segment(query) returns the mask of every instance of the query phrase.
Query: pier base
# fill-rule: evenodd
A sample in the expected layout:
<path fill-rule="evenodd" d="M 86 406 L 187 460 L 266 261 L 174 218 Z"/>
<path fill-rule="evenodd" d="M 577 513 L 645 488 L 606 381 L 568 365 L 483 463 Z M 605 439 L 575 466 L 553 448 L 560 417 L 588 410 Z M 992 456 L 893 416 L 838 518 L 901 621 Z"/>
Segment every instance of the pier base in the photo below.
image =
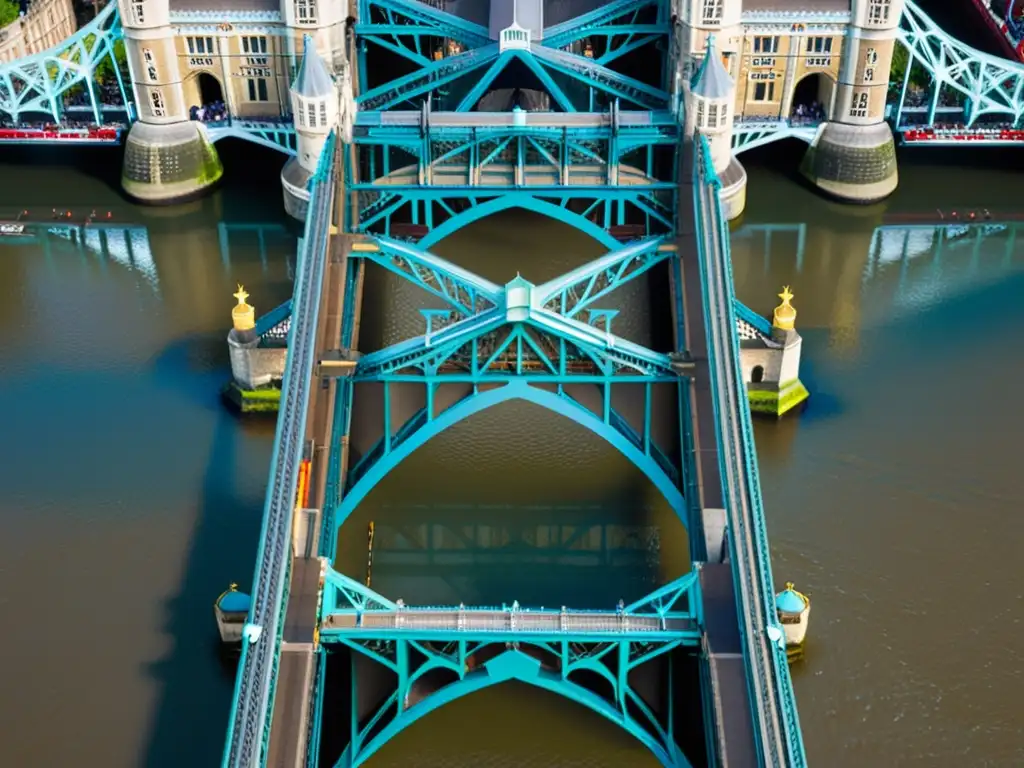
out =
<path fill-rule="evenodd" d="M 731 221 L 741 215 L 745 208 L 746 197 L 747 175 L 744 168 L 736 158 L 732 157 L 728 167 L 719 176 L 722 186 L 719 193 L 723 212 L 727 220 Z"/>
<path fill-rule="evenodd" d="M 305 221 L 310 198 L 308 186 L 311 174 L 301 166 L 297 158 L 293 157 L 287 161 L 281 173 L 281 180 L 283 192 L 285 210 L 290 216 L 301 221 Z"/>
<path fill-rule="evenodd" d="M 189 200 L 202 194 L 218 182 L 223 174 L 222 164 L 202 124 L 193 120 L 165 125 L 158 125 L 135 122 L 126 138 L 122 177 L 122 185 L 126 193 L 140 202 L 150 204 L 170 204 Z"/>
<path fill-rule="evenodd" d="M 887 197 L 897 188 L 898 178 L 894 139 L 889 125 L 884 122 L 866 126 L 856 126 L 830 122 L 823 125 L 805 155 L 801 165 L 801 173 L 821 190 L 840 200 L 859 203 L 872 203 Z"/>
<path fill-rule="evenodd" d="M 279 387 L 272 386 L 255 390 L 244 390 L 232 381 L 223 387 L 221 394 L 225 402 L 231 409 L 243 414 L 258 413 L 277 413 L 279 409 L 281 391 Z"/>
<path fill-rule="evenodd" d="M 760 385 L 748 385 L 748 399 L 751 413 L 778 418 L 795 408 L 809 398 L 809 392 L 798 378 L 781 385 L 764 384 Z"/>

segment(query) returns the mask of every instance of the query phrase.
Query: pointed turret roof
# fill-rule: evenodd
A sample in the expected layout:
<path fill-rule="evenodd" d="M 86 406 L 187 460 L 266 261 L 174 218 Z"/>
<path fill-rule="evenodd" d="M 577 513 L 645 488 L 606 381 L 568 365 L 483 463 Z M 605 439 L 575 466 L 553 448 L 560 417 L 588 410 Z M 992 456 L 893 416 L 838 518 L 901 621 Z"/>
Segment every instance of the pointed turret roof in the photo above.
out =
<path fill-rule="evenodd" d="M 714 36 L 709 36 L 704 58 L 700 68 L 691 83 L 691 92 L 700 97 L 711 100 L 727 99 L 731 96 L 733 82 L 721 60 L 714 50 Z"/>
<path fill-rule="evenodd" d="M 306 35 L 304 39 L 303 57 L 291 89 L 298 95 L 307 98 L 322 98 L 330 96 L 334 93 L 334 83 L 327 65 L 317 51 L 310 36 Z"/>

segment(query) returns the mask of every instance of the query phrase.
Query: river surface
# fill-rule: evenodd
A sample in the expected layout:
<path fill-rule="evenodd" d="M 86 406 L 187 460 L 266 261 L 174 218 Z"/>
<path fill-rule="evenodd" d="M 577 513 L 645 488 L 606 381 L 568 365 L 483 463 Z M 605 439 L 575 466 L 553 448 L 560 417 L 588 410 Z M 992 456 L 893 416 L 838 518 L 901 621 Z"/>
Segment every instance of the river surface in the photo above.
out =
<path fill-rule="evenodd" d="M 0 692 L 0 743 L 11 766 L 213 766 L 219 763 L 234 673 L 217 655 L 212 600 L 232 580 L 250 585 L 273 435 L 272 422 L 238 420 L 222 408 L 216 392 L 229 375 L 225 341 L 236 284 L 244 282 L 259 313 L 289 297 L 296 232 L 281 210 L 277 155 L 226 149 L 227 186 L 198 204 L 158 210 L 130 206 L 116 193 L 116 155 L 0 167 L 0 214 L 70 210 L 77 223 L 93 208 L 125 227 L 81 246 L 53 234 L 28 242 L 0 241 L 0 384 L 7 450 L 0 465 L 0 653 L 6 670 Z M 813 396 L 803 414 L 755 427 L 776 577 L 810 593 L 814 607 L 807 655 L 793 670 L 808 753 L 813 765 L 1024 765 L 1020 623 L 1024 602 L 1018 566 L 1024 531 L 1018 517 L 1024 484 L 1017 450 L 1024 427 L 1019 385 L 1024 378 L 1024 240 L 996 228 L 977 241 L 955 236 L 936 257 L 932 230 L 879 229 L 887 216 L 980 208 L 1012 212 L 1020 170 L 997 166 L 983 155 L 902 156 L 901 189 L 884 205 L 853 209 L 827 202 L 794 180 L 795 149 L 750 156 L 749 210 L 733 234 L 737 294 L 754 309 L 769 314 L 782 284 L 792 285 L 804 342 L 802 376 Z M 612 604 L 689 570 L 685 532 L 644 477 L 599 438 L 534 407 L 505 404 L 454 427 L 406 461 L 363 503 L 342 530 L 339 566 L 358 579 L 366 574 L 366 524 L 378 526 L 373 585 L 387 595 L 433 601 Z M 380 750 L 371 766 L 653 766 L 653 760 L 628 737 L 567 702 L 520 687 L 494 688 L 440 709 Z M 601 247 L 567 227 L 533 216 L 510 214 L 478 223 L 438 246 L 437 252 L 498 282 L 522 275 L 538 283 L 601 254 Z M 415 295 L 395 278 L 371 271 L 364 300 L 366 345 L 380 345 L 420 331 Z M 623 302 L 617 330 L 637 340 L 654 338 L 642 283 Z M 440 557 L 414 562 L 389 545 L 431 526 Z M 471 558 L 442 557 L 474 523 L 489 529 Z M 557 528 L 592 528 L 582 548 L 559 554 Z"/>

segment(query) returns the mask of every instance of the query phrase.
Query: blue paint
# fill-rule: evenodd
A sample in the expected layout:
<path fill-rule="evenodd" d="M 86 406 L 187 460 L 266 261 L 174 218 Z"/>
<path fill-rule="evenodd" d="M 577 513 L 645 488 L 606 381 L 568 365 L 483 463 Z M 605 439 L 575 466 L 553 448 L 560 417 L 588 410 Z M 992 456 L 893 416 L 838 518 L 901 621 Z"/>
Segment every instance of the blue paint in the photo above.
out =
<path fill-rule="evenodd" d="M 804 599 L 793 589 L 787 588 L 776 597 L 776 607 L 779 611 L 796 614 L 802 612 L 806 606 Z"/>
<path fill-rule="evenodd" d="M 223 611 L 229 613 L 248 613 L 251 603 L 250 595 L 233 590 L 225 593 L 220 599 L 217 606 Z"/>

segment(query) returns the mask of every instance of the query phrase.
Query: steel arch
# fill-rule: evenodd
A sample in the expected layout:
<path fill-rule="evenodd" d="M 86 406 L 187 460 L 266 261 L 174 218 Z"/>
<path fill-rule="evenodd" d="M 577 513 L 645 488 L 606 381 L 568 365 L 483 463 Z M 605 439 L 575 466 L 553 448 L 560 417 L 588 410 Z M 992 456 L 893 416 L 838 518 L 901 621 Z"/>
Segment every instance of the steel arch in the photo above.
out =
<path fill-rule="evenodd" d="M 503 402 L 518 399 L 527 401 L 570 419 L 588 429 L 614 447 L 647 476 L 663 495 L 683 523 L 687 525 L 686 507 L 682 492 L 652 456 L 646 454 L 635 446 L 620 432 L 581 406 L 571 406 L 559 395 L 539 388 L 521 379 L 516 379 L 505 385 L 468 396 L 428 421 L 375 462 L 345 493 L 334 515 L 334 536 L 363 499 L 396 467 L 417 449 L 442 432 L 476 413 Z"/>
<path fill-rule="evenodd" d="M 450 683 L 406 710 L 385 727 L 363 748 L 352 755 L 348 746 L 334 768 L 355 768 L 363 764 L 388 741 L 429 713 L 460 698 L 501 683 L 514 680 L 549 691 L 579 704 L 599 714 L 620 727 L 639 741 L 667 768 L 687 768 L 690 764 L 677 748 L 675 755 L 670 755 L 656 738 L 630 717 L 587 689 L 554 673 L 542 669 L 539 661 L 519 651 L 509 650 L 484 665 L 484 670 L 470 674 L 460 680 Z"/>
<path fill-rule="evenodd" d="M 418 247 L 425 250 L 430 248 L 445 238 L 472 223 L 498 212 L 514 208 L 519 208 L 537 213 L 567 224 L 587 234 L 610 250 L 620 248 L 622 244 L 608 232 L 582 215 L 570 211 L 566 208 L 542 200 L 530 194 L 517 191 L 508 193 L 487 202 L 473 206 L 448 219 L 442 224 L 434 228 L 418 242 Z"/>
<path fill-rule="evenodd" d="M 16 123 L 21 114 L 33 112 L 48 114 L 58 123 L 64 106 L 59 100 L 67 91 L 82 84 L 87 87 L 95 121 L 100 123 L 99 98 L 95 91 L 93 80 L 96 66 L 109 56 L 114 62 L 114 70 L 126 109 L 130 108 L 129 99 L 114 55 L 114 43 L 123 38 L 117 3 L 109 3 L 94 20 L 80 29 L 73 35 L 50 49 L 0 65 L 0 112 L 9 114 Z M 20 90 L 15 87 L 15 81 L 22 84 Z"/>

